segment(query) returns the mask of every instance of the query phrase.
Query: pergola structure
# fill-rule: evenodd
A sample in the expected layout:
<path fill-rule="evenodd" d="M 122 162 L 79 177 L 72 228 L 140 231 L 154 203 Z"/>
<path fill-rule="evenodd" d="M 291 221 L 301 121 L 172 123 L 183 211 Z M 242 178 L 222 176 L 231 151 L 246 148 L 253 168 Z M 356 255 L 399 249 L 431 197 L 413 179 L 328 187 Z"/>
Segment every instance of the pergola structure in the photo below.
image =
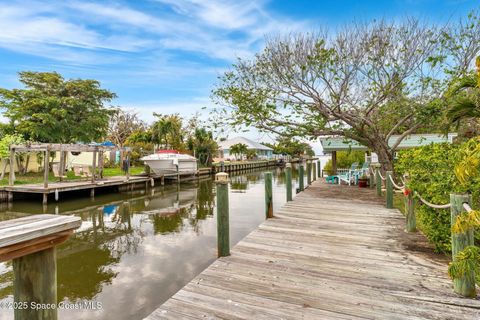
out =
<path fill-rule="evenodd" d="M 93 152 L 92 163 L 92 171 L 91 182 L 95 183 L 95 175 L 97 164 L 101 175 L 103 170 L 104 163 L 103 162 L 103 153 L 106 151 L 122 151 L 127 152 L 131 150 L 128 148 L 121 148 L 114 146 L 95 144 L 61 144 L 39 143 L 32 144 L 10 145 L 10 158 L 9 162 L 10 166 L 9 179 L 9 186 L 14 185 L 14 170 L 15 152 L 44 152 L 44 188 L 48 188 L 49 166 L 49 152 L 60 152 L 60 157 L 59 172 L 61 172 L 60 177 L 60 181 L 62 180 L 62 176 L 65 169 L 64 156 L 65 152 Z M 127 170 L 127 179 L 129 176 L 129 170 Z"/>

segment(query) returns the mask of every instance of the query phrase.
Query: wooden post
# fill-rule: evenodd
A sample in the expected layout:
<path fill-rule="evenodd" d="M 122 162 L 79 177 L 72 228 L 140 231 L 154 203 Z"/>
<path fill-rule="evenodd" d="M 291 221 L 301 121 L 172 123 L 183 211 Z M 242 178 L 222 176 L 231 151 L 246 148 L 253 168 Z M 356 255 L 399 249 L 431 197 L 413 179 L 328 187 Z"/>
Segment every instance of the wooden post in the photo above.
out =
<path fill-rule="evenodd" d="M 405 196 L 406 210 L 406 231 L 409 232 L 415 232 L 416 230 L 416 218 L 414 209 L 415 201 L 414 203 L 413 192 L 410 190 L 408 190 L 408 194 Z"/>
<path fill-rule="evenodd" d="M 224 172 L 216 174 L 215 179 L 216 183 L 217 203 L 217 239 L 218 257 L 221 257 L 230 255 L 229 225 L 229 210 L 228 187 L 228 174 Z"/>
<path fill-rule="evenodd" d="M 272 173 L 270 172 L 265 172 L 265 207 L 266 219 L 273 218 L 273 197 L 272 193 L 273 189 L 272 182 Z"/>
<path fill-rule="evenodd" d="M 98 155 L 98 160 L 99 174 L 99 178 L 102 179 L 103 179 L 103 171 L 104 163 L 103 150 L 99 150 Z"/>
<path fill-rule="evenodd" d="M 304 191 L 304 170 L 303 163 L 299 163 L 299 170 L 298 174 L 299 180 L 299 191 Z"/>
<path fill-rule="evenodd" d="M 95 182 L 96 168 L 97 149 L 96 147 L 93 152 L 92 168 L 92 172 L 91 181 L 93 183 Z"/>
<path fill-rule="evenodd" d="M 21 257 L 13 260 L 14 278 L 14 300 L 16 304 L 28 303 L 28 307 L 24 310 L 20 308 L 14 308 L 14 316 L 15 320 L 21 320 L 48 319 L 57 320 L 57 312 L 56 308 L 35 310 L 29 307 L 32 304 L 57 304 L 57 298 L 56 249 L 53 247 L 48 249 Z"/>
<path fill-rule="evenodd" d="M 312 165 L 311 161 L 307 161 L 307 186 L 311 185 L 312 181 Z"/>
<path fill-rule="evenodd" d="M 416 224 L 415 207 L 415 203 L 413 191 L 406 188 L 406 185 L 405 187 L 405 192 L 407 193 L 405 197 L 405 201 L 406 223 L 406 231 L 409 232 L 415 232 L 416 230 Z M 405 174 L 404 177 L 405 184 L 408 182 L 409 178 L 408 174 Z"/>
<path fill-rule="evenodd" d="M 317 162 L 317 177 L 320 178 L 321 178 L 321 162 L 319 159 Z"/>
<path fill-rule="evenodd" d="M 332 167 L 333 175 L 337 175 L 337 155 L 336 151 L 332 151 Z"/>
<path fill-rule="evenodd" d="M 15 153 L 15 149 L 12 148 L 10 151 L 9 166 L 10 171 L 9 172 L 9 186 L 13 186 L 14 184 L 15 177 L 14 175 L 14 171 Z"/>
<path fill-rule="evenodd" d="M 312 161 L 312 168 L 313 172 L 312 177 L 312 181 L 315 181 L 317 178 L 317 166 L 314 161 L 313 163 Z"/>
<path fill-rule="evenodd" d="M 60 150 L 60 156 L 58 170 L 59 180 L 62 181 L 63 181 L 64 165 L 64 154 L 63 150 Z"/>
<path fill-rule="evenodd" d="M 126 170 L 127 168 L 126 172 L 127 180 L 131 179 L 130 178 L 130 151 L 127 156 L 127 166 Z"/>
<path fill-rule="evenodd" d="M 375 177 L 370 171 L 369 178 L 369 184 L 370 188 L 374 188 L 375 186 Z"/>
<path fill-rule="evenodd" d="M 381 196 L 382 194 L 382 180 L 380 174 L 380 169 L 377 165 L 375 172 L 376 182 L 376 186 L 377 196 Z"/>
<path fill-rule="evenodd" d="M 292 164 L 287 162 L 285 170 L 286 188 L 286 195 L 287 201 L 292 201 Z"/>
<path fill-rule="evenodd" d="M 393 176 L 393 172 L 391 171 L 387 171 L 386 174 L 386 207 L 390 209 L 391 208 L 393 208 L 393 185 L 391 180 L 390 177 Z"/>
<path fill-rule="evenodd" d="M 48 146 L 45 152 L 44 163 L 44 187 L 45 189 L 48 188 L 49 169 L 49 160 L 50 152 Z"/>
<path fill-rule="evenodd" d="M 454 291 L 459 294 L 466 297 L 476 297 L 475 282 L 475 274 L 473 272 L 459 279 L 454 279 Z M 452 257 L 455 262 L 456 259 L 456 255 L 466 247 L 474 245 L 474 235 L 472 229 L 465 233 L 452 233 Z M 456 220 L 457 216 L 464 212 L 463 203 L 467 203 L 471 206 L 471 195 L 467 194 L 450 194 L 451 212 L 451 223 L 452 227 Z"/>

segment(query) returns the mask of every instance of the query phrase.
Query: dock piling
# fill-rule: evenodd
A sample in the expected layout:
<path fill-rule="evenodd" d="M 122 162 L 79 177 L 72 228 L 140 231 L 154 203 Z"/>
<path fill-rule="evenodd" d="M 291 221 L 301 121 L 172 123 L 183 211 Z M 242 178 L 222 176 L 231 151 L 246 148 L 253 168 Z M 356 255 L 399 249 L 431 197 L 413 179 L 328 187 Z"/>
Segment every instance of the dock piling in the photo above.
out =
<path fill-rule="evenodd" d="M 287 201 L 292 201 L 292 164 L 287 162 L 285 170 L 286 188 L 286 197 Z"/>
<path fill-rule="evenodd" d="M 307 161 L 307 186 L 309 186 L 312 182 L 312 165 L 311 161 Z"/>
<path fill-rule="evenodd" d="M 476 297 L 475 280 L 475 275 L 472 269 L 471 273 L 465 275 L 459 279 L 454 279 L 454 291 L 459 294 L 466 297 Z M 457 254 L 468 246 L 474 245 L 474 236 L 473 229 L 471 229 L 464 233 L 452 233 L 452 258 L 455 262 Z M 450 194 L 451 212 L 451 226 L 456 222 L 456 218 L 465 211 L 463 204 L 467 203 L 471 206 L 471 195 L 467 194 Z"/>
<path fill-rule="evenodd" d="M 273 218 L 273 201 L 272 192 L 273 188 L 272 183 L 272 173 L 270 172 L 265 172 L 265 201 L 266 219 Z"/>
<path fill-rule="evenodd" d="M 229 176 L 226 172 L 216 173 L 215 177 L 217 198 L 217 243 L 218 257 L 229 256 L 230 254 L 229 225 L 229 209 L 228 186 L 228 178 Z"/>
<path fill-rule="evenodd" d="M 380 169 L 377 165 L 375 172 L 375 175 L 377 196 L 381 196 L 382 194 L 382 180 L 380 174 Z"/>
<path fill-rule="evenodd" d="M 300 162 L 298 171 L 299 181 L 299 190 L 300 192 L 304 191 L 304 170 L 303 163 L 301 163 Z"/>
<path fill-rule="evenodd" d="M 390 209 L 393 208 L 393 185 L 391 179 L 392 176 L 393 178 L 393 172 L 391 171 L 387 171 L 386 174 L 386 207 Z"/>

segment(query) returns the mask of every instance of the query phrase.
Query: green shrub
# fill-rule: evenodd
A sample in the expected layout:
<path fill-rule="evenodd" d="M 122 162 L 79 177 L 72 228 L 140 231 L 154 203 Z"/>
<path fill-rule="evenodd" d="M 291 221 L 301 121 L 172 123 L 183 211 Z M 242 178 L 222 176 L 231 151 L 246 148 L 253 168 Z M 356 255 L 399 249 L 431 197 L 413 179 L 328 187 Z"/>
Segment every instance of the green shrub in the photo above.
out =
<path fill-rule="evenodd" d="M 432 203 L 439 204 L 445 204 L 450 202 L 450 193 L 455 192 L 471 192 L 476 205 L 479 205 L 480 187 L 479 181 L 472 180 L 468 184 L 464 185 L 460 184 L 454 173 L 454 168 L 461 158 L 461 151 L 465 144 L 445 144 L 434 144 L 422 147 L 400 151 L 395 166 L 396 174 L 402 174 L 407 172 L 410 176 L 409 188 L 417 192 L 426 200 Z M 418 226 L 432 243 L 436 246 L 436 250 L 442 252 L 451 252 L 450 212 L 450 209 L 434 209 L 420 204 L 417 199 L 416 212 Z"/>
<path fill-rule="evenodd" d="M 360 164 L 364 162 L 365 160 L 365 152 L 363 151 L 337 151 L 337 168 L 350 168 L 352 164 L 352 163 L 357 162 Z M 332 161 L 330 160 L 329 159 L 325 165 L 324 170 L 328 175 L 332 175 L 333 173 Z"/>

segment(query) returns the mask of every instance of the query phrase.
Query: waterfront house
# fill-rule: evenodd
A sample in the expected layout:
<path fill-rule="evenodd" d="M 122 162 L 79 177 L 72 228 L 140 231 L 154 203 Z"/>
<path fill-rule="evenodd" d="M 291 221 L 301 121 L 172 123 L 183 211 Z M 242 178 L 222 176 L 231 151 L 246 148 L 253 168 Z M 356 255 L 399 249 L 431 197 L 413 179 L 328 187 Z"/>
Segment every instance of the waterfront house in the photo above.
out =
<path fill-rule="evenodd" d="M 218 142 L 219 148 L 218 152 L 219 154 L 219 158 L 234 160 L 239 160 L 238 157 L 245 158 L 245 155 L 239 155 L 231 154 L 230 150 L 231 146 L 241 143 L 246 145 L 248 150 L 254 150 L 256 154 L 256 159 L 272 159 L 273 155 L 273 149 L 269 147 L 259 143 L 251 140 L 244 137 L 236 137 L 234 138 Z"/>

